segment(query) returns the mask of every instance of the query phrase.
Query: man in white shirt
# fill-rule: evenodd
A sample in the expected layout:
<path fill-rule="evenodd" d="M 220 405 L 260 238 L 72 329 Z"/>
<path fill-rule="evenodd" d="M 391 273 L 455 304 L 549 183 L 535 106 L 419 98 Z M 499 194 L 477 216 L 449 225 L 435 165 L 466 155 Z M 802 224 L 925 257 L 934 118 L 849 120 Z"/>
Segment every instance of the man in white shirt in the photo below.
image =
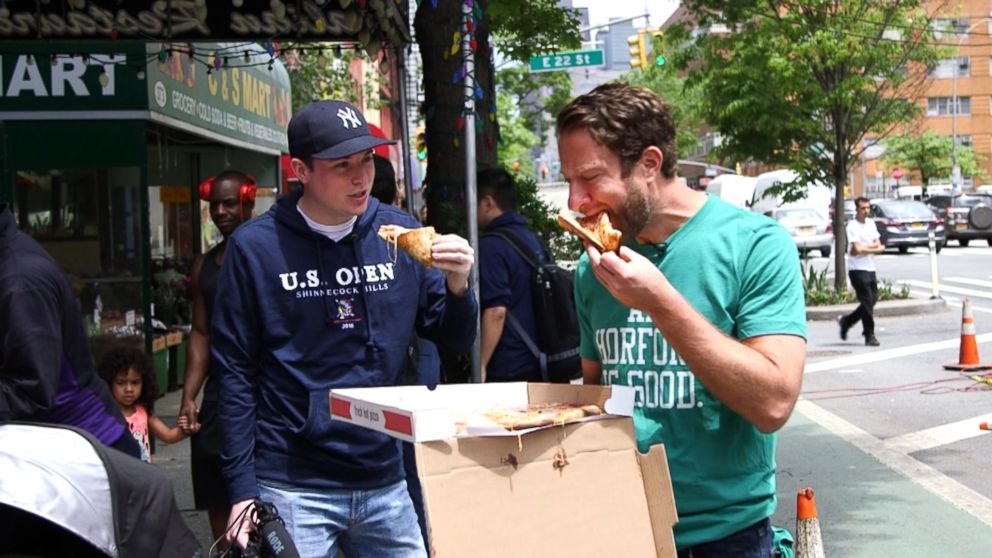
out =
<path fill-rule="evenodd" d="M 880 346 L 874 332 L 873 308 L 877 299 L 877 282 L 873 254 L 884 252 L 885 246 L 881 243 L 879 233 L 873 220 L 867 218 L 871 205 L 867 198 L 860 197 L 856 199 L 856 217 L 846 225 L 847 259 L 849 278 L 860 304 L 852 313 L 839 318 L 840 336 L 842 340 L 846 340 L 849 329 L 860 320 L 863 325 L 866 346 Z"/>

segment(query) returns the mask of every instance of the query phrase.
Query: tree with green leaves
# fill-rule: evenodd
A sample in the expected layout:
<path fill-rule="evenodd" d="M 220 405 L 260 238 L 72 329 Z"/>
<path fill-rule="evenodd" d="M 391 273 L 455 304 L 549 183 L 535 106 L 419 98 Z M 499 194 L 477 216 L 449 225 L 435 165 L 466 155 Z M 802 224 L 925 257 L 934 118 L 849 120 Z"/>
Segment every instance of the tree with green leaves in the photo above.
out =
<path fill-rule="evenodd" d="M 887 166 L 897 166 L 913 171 L 920 176 L 923 197 L 927 197 L 927 186 L 932 179 L 951 176 L 952 167 L 951 163 L 953 140 L 951 136 L 937 134 L 928 130 L 921 133 L 909 133 L 890 136 L 885 141 L 885 152 L 882 159 Z M 963 175 L 979 179 L 984 179 L 984 173 L 977 156 L 970 146 L 959 145 L 956 152 L 957 161 Z"/>
<path fill-rule="evenodd" d="M 621 80 L 632 85 L 644 86 L 655 92 L 670 105 L 676 127 L 676 148 L 679 155 L 684 157 L 694 152 L 698 146 L 703 124 L 701 113 L 701 93 L 696 86 L 683 77 L 673 64 L 650 64 L 645 68 L 630 71 L 621 76 Z M 671 39 L 660 36 L 654 36 L 652 42 L 652 59 L 664 53 L 673 52 L 679 48 Z"/>
<path fill-rule="evenodd" d="M 517 175 L 531 176 L 535 175 L 534 163 L 530 155 L 531 148 L 540 143 L 539 137 L 534 133 L 516 100 L 509 93 L 497 92 L 497 112 L 501 115 L 500 124 L 501 139 L 497 159 L 499 166 L 514 171 Z"/>
<path fill-rule="evenodd" d="M 324 44 L 318 44 L 292 51 L 292 55 L 287 57 L 287 67 L 292 89 L 293 112 L 314 99 L 330 99 L 343 100 L 359 106 L 364 99 L 367 107 L 378 108 L 382 101 L 373 79 L 364 80 L 364 87 L 360 86 L 352 76 L 350 68 L 353 60 L 357 58 L 369 61 L 365 53 L 351 48 L 342 49 L 340 45 Z"/>
<path fill-rule="evenodd" d="M 510 60 L 527 61 L 529 56 L 579 48 L 581 39 L 578 30 L 578 19 L 574 10 L 560 7 L 556 0 L 472 0 L 472 44 L 475 109 L 475 115 L 465 114 L 466 99 L 464 54 L 461 44 L 463 2 L 419 0 L 414 26 L 423 64 L 423 83 L 424 101 L 422 107 L 426 128 L 427 160 L 426 184 L 429 222 L 443 232 L 465 230 L 465 179 L 464 126 L 472 126 L 475 131 L 477 164 L 493 166 L 498 163 L 498 151 L 504 143 L 500 122 L 503 114 L 499 111 L 491 42 L 497 43 L 500 55 Z"/>
<path fill-rule="evenodd" d="M 786 201 L 803 197 L 806 185 L 817 182 L 834 186 L 834 230 L 843 231 L 843 201 L 845 181 L 872 137 L 883 141 L 899 126 L 914 119 L 922 109 L 916 102 L 929 82 L 926 69 L 937 62 L 944 50 L 934 41 L 929 14 L 935 8 L 924 0 L 769 0 L 685 0 L 684 5 L 697 19 L 699 29 L 710 30 L 693 39 L 685 26 L 679 32 L 692 47 L 678 54 L 678 63 L 686 68 L 693 59 L 700 65 L 688 74 L 691 83 L 700 88 L 704 119 L 724 136 L 717 154 L 738 161 L 752 160 L 792 168 L 801 178 L 781 188 Z M 847 278 L 842 234 L 837 234 L 835 256 L 835 288 L 846 289 Z"/>
<path fill-rule="evenodd" d="M 520 117 L 524 124 L 537 135 L 538 143 L 532 145 L 544 146 L 546 139 L 545 132 L 554 125 L 554 118 L 571 99 L 572 79 L 567 71 L 541 72 L 531 72 L 526 65 L 519 64 L 498 70 L 496 87 L 498 95 L 505 95 L 510 103 L 518 109 Z M 502 109 L 497 112 L 502 115 Z"/>

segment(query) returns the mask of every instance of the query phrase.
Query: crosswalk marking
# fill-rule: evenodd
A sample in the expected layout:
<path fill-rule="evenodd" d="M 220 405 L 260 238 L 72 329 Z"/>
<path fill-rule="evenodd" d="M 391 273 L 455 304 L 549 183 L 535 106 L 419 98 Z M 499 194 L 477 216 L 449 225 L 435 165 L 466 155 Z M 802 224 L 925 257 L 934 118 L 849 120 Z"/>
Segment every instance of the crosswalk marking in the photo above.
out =
<path fill-rule="evenodd" d="M 902 357 L 949 349 L 957 349 L 960 345 L 960 337 L 958 336 L 952 339 L 912 345 L 857 354 L 806 364 L 805 369 L 806 374 L 817 372 L 836 370 L 842 368 L 851 368 Z M 992 333 L 976 334 L 976 343 L 981 344 L 992 341 Z"/>
<path fill-rule="evenodd" d="M 988 434 L 988 432 L 979 429 L 977 425 L 983 422 L 992 422 L 992 415 L 984 415 L 962 420 L 914 432 L 909 432 L 905 434 L 884 440 L 883 444 L 890 449 L 906 454 L 942 446 L 966 439 Z"/>
<path fill-rule="evenodd" d="M 985 281 L 977 279 L 968 278 L 964 277 L 945 277 L 944 280 L 951 282 L 983 287 L 992 288 L 992 281 Z"/>
<path fill-rule="evenodd" d="M 941 285 L 940 289 L 941 293 L 947 292 L 952 293 L 965 295 L 971 297 L 983 298 L 988 299 L 992 299 L 992 292 L 986 292 L 977 290 L 951 286 Z M 921 288 L 932 289 L 932 283 L 918 280 L 899 280 L 899 283 L 908 285 L 912 287 L 917 287 Z"/>

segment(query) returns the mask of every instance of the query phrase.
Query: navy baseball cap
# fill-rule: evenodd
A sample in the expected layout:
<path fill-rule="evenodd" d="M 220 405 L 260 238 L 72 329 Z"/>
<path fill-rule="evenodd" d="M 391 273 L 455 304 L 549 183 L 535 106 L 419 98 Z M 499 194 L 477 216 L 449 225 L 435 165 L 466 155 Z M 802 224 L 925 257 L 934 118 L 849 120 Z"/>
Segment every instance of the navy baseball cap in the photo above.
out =
<path fill-rule="evenodd" d="M 393 144 L 397 142 L 373 136 L 361 112 L 351 104 L 342 101 L 328 100 L 312 101 L 293 114 L 288 126 L 288 139 L 290 155 L 295 158 L 334 159 L 342 158 L 386 144 Z"/>

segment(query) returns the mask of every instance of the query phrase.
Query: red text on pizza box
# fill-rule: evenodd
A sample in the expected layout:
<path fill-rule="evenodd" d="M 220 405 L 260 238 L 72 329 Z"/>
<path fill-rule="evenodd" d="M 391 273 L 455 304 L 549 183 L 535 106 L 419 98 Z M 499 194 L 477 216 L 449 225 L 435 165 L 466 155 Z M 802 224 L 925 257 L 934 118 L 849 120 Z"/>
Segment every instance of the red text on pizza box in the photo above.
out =
<path fill-rule="evenodd" d="M 387 433 L 413 443 L 428 522 L 431 557 L 563 556 L 568 558 L 613 556 L 636 557 L 675 557 L 672 528 L 677 519 L 669 474 L 663 445 L 652 446 L 647 453 L 639 453 L 633 428 L 634 390 L 628 387 L 522 383 L 440 385 L 434 391 L 422 386 L 335 389 L 330 392 L 331 418 Z M 548 403 L 595 404 L 607 414 L 587 417 L 576 422 L 510 432 L 481 415 L 491 408 Z"/>

